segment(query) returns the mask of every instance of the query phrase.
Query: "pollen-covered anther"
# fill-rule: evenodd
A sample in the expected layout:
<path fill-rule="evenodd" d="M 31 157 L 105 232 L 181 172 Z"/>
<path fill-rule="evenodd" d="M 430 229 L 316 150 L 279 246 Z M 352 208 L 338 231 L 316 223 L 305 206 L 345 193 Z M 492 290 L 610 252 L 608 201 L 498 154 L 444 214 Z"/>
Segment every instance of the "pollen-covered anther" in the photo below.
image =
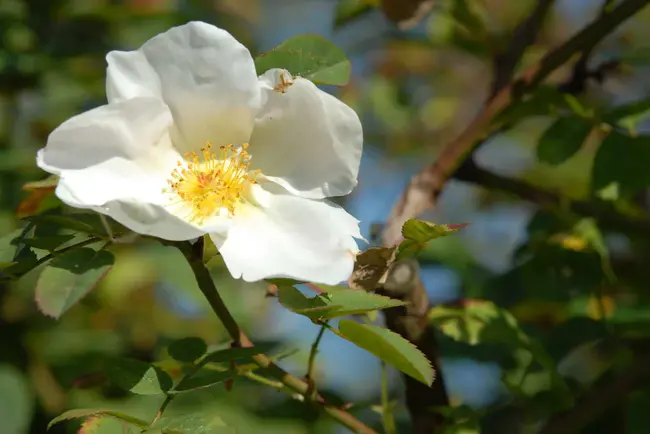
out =
<path fill-rule="evenodd" d="M 249 185 L 256 183 L 256 177 L 260 171 L 249 171 L 250 157 L 247 151 L 248 144 L 244 143 L 240 148 L 236 148 L 231 144 L 219 147 L 218 153 L 213 152 L 212 144 L 208 141 L 205 147 L 200 150 L 200 154 L 193 152 L 184 154 L 184 161 L 179 161 L 176 168 L 172 170 L 168 183 L 170 188 L 163 190 L 173 195 L 171 201 L 178 201 L 179 197 L 184 205 L 189 208 L 189 219 L 194 222 L 201 223 L 207 218 L 219 214 L 223 208 L 231 215 L 235 213 L 237 205 L 241 203 L 242 197 Z"/>

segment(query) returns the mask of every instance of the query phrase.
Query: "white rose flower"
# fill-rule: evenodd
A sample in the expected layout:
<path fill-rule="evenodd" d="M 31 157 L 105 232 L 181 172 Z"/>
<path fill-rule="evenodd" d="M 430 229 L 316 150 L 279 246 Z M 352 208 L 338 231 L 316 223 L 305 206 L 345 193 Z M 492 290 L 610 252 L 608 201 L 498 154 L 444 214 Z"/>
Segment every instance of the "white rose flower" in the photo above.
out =
<path fill-rule="evenodd" d="M 253 282 L 270 277 L 285 277 L 334 285 L 350 276 L 357 248 L 355 238 L 361 238 L 357 219 L 323 198 L 348 194 L 356 185 L 362 147 L 362 126 L 354 111 L 336 98 L 318 89 L 313 83 L 282 70 L 270 70 L 258 78 L 250 52 L 226 31 L 201 22 L 192 22 L 153 37 L 135 52 L 109 52 L 106 89 L 108 104 L 73 117 L 52 132 L 45 147 L 37 153 L 38 167 L 61 177 L 55 194 L 65 203 L 73 207 L 91 209 L 107 215 L 136 232 L 169 240 L 190 240 L 209 233 L 233 277 Z"/>

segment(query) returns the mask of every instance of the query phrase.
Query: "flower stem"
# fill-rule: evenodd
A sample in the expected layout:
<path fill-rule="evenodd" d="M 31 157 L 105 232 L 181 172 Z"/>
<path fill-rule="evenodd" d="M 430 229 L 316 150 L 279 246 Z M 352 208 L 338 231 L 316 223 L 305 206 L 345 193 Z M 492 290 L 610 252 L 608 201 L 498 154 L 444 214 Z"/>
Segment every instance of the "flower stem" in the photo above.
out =
<path fill-rule="evenodd" d="M 327 324 L 325 321 L 321 326 L 315 340 L 312 345 L 311 348 L 308 361 L 308 366 L 306 376 L 309 388 L 308 389 L 305 398 L 307 400 L 312 400 L 315 389 L 315 381 L 313 377 L 315 365 L 315 361 L 318 351 L 318 347 L 325 332 L 327 328 Z"/>
<path fill-rule="evenodd" d="M 381 360 L 381 390 L 382 412 L 382 420 L 384 429 L 386 434 L 396 434 L 396 428 L 389 396 L 388 383 L 387 366 L 385 362 Z"/>
<path fill-rule="evenodd" d="M 203 240 L 199 239 L 196 243 L 182 242 L 172 243 L 184 254 L 194 273 L 199 287 L 215 313 L 222 322 L 225 328 L 235 344 L 244 347 L 253 347 L 254 345 L 241 330 L 220 296 L 209 272 L 203 263 L 202 256 Z M 253 355 L 253 361 L 261 368 L 266 369 L 268 373 L 296 393 L 303 396 L 307 393 L 309 387 L 306 382 L 288 373 L 278 366 L 267 356 L 263 354 Z M 361 434 L 378 434 L 376 432 L 346 411 L 326 403 L 321 396 L 315 393 L 315 401 L 321 404 L 326 413 L 353 432 Z"/>

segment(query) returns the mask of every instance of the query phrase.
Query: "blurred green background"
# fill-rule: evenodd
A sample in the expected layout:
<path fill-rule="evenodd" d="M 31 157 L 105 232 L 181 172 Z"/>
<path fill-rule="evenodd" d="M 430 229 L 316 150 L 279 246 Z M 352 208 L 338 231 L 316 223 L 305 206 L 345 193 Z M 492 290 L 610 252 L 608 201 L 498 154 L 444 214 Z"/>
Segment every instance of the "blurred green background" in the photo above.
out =
<path fill-rule="evenodd" d="M 229 30 L 255 54 L 268 50 L 292 35 L 316 32 L 336 42 L 353 62 L 353 79 L 344 89 L 329 89 L 357 110 L 363 121 L 366 140 L 358 190 L 341 202 L 362 222 L 362 232 L 370 239 L 372 223 L 383 222 L 412 174 L 435 158 L 438 152 L 468 124 L 488 95 L 493 57 L 511 41 L 513 29 L 536 3 L 531 0 L 440 0 L 414 29 L 399 31 L 370 1 L 304 0 L 0 0 L 0 235 L 19 227 L 19 218 L 56 203 L 50 191 L 22 186 L 45 177 L 35 166 L 35 153 L 58 124 L 75 114 L 104 103 L 105 55 L 110 49 L 134 49 L 156 34 L 191 20 L 202 20 Z M 597 382 L 616 377 L 638 355 L 628 342 L 643 343 L 650 332 L 649 234 L 609 228 L 597 221 L 541 210 L 533 203 L 473 184 L 451 180 L 435 210 L 424 217 L 438 223 L 472 223 L 459 234 L 434 242 L 422 257 L 422 278 L 433 304 L 452 304 L 462 299 L 486 299 L 494 304 L 463 306 L 472 313 L 446 322 L 444 306 L 433 310 L 432 317 L 441 327 L 443 372 L 453 405 L 451 433 L 522 433 L 553 413 L 568 408 Z M 123 355 L 149 361 L 166 359 L 165 346 L 177 337 L 198 336 L 215 345 L 228 343 L 226 335 L 208 309 L 180 252 L 154 243 L 112 246 L 118 262 L 108 276 L 89 296 L 58 321 L 40 314 L 33 299 L 38 268 L 17 282 L 0 282 L 0 434 L 43 434 L 48 421 L 68 408 L 119 408 L 147 420 L 152 419 L 162 398 L 130 395 L 110 385 L 93 382 L 106 356 Z M 488 141 L 476 155 L 477 164 L 499 175 L 519 178 L 567 198 L 590 199 L 591 168 L 601 139 L 594 133 L 578 153 L 559 166 L 538 162 L 534 151 L 541 135 L 557 114 L 523 116 L 514 128 Z M 175 401 L 169 412 L 213 411 L 240 433 L 345 433 L 316 409 L 239 377 L 230 393 L 217 386 Z M 291 354 L 281 363 L 294 374 L 304 376 L 309 346 L 319 328 L 306 320 L 283 310 L 262 285 L 232 282 L 216 259 L 211 268 L 231 310 L 256 343 L 273 342 Z M 645 10 L 601 43 L 591 57 L 593 64 L 615 60 L 620 66 L 601 81 L 591 80 L 577 102 L 598 111 L 649 97 L 650 10 Z M 355 402 L 351 412 L 381 430 L 380 415 L 372 408 L 379 403 L 380 368 L 378 360 L 333 335 L 326 335 L 318 361 L 318 384 L 336 400 Z M 650 428 L 650 391 L 646 376 L 582 432 L 646 434 Z M 536 44 L 525 53 L 524 66 L 565 40 L 597 15 L 601 2 L 589 0 L 557 0 Z M 389 379 L 401 432 L 410 432 L 400 376 L 391 371 Z M 648 197 L 642 188 L 635 196 L 617 199 L 616 206 L 638 216 L 647 213 Z M 642 110 L 631 121 L 638 135 L 647 130 Z M 571 71 L 570 64 L 550 77 L 553 86 L 564 81 Z M 54 426 L 52 434 L 75 433 L 78 422 Z M 521 331 L 541 346 L 540 352 L 522 344 Z M 103 428 L 100 434 L 121 433 L 119 425 Z M 481 333 L 492 322 L 496 328 L 489 337 Z"/>

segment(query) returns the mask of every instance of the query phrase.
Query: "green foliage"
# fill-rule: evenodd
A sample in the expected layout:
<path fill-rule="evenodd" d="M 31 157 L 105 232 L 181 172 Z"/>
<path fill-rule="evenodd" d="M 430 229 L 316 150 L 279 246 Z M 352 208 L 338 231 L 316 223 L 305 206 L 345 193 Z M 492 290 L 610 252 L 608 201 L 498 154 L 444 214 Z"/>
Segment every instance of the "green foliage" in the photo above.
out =
<path fill-rule="evenodd" d="M 569 422 L 584 419 L 573 431 L 589 434 L 626 430 L 631 434 L 647 433 L 650 393 L 644 378 L 590 399 L 598 388 L 632 375 L 645 353 L 650 332 L 647 189 L 650 185 L 650 142 L 646 133 L 650 108 L 639 67 L 648 66 L 648 50 L 643 47 L 648 17 L 640 13 L 625 30 L 625 37 L 587 47 L 582 42 L 597 43 L 603 27 L 595 26 L 580 43 L 587 60 L 574 50 L 556 75 L 533 87 L 512 81 L 512 102 L 497 114 L 480 103 L 494 76 L 485 69 L 509 59 L 518 42 L 526 39 L 520 24 L 540 2 L 339 0 L 332 25 L 346 28 L 335 37 L 364 64 L 364 72 L 351 81 L 350 64 L 342 50 L 318 35 L 296 35 L 254 61 L 259 74 L 276 67 L 323 85 L 349 85 L 341 93 L 364 121 L 365 144 L 391 165 L 406 156 L 424 167 L 434 162 L 433 153 L 464 136 L 470 120 L 479 109 L 473 147 L 488 139 L 498 148 L 503 141 L 523 149 L 536 149 L 538 162 L 512 163 L 512 179 L 485 166 L 468 181 L 486 187 L 452 211 L 444 204 L 441 213 L 483 218 L 481 209 L 533 202 L 545 210 L 534 216 L 509 268 L 485 266 L 491 249 L 471 237 L 453 237 L 430 243 L 463 227 L 410 220 L 403 227 L 404 241 L 396 248 L 372 248 L 359 254 L 348 287 L 308 284 L 322 294 L 307 297 L 292 286 L 307 283 L 289 279 L 268 279 L 284 308 L 318 322 L 360 313 L 377 320 L 377 310 L 414 306 L 372 293 L 383 285 L 393 261 L 413 257 L 450 268 L 460 278 L 461 301 L 432 308 L 427 319 L 437 332 L 440 353 L 445 359 L 468 358 L 498 365 L 502 371 L 500 394 L 493 403 L 477 410 L 452 393 L 450 406 L 434 410 L 445 416 L 447 432 L 457 434 L 536 432 L 559 411 Z M 34 166 L 34 155 L 60 121 L 105 101 L 105 54 L 112 49 L 132 49 L 156 33 L 194 18 L 219 24 L 244 41 L 252 39 L 245 32 L 267 18 L 254 2 L 89 1 L 61 0 L 46 2 L 0 1 L 0 229 L 0 354 L 0 432 L 43 434 L 46 416 L 68 404 L 105 410 L 71 410 L 54 419 L 49 426 L 80 418 L 54 430 L 84 434 L 184 434 L 332 432 L 336 429 L 297 399 L 265 399 L 267 386 L 300 395 L 283 384 L 282 370 L 258 367 L 259 354 L 268 354 L 279 342 L 223 349 L 233 341 L 215 321 L 201 316 L 205 307 L 187 266 L 148 237 L 108 247 L 112 239 L 134 235 L 108 218 L 109 231 L 97 213 L 72 211 L 53 194 L 59 178 L 45 175 Z M 342 319 L 334 332 L 423 383 L 434 382 L 434 371 L 419 350 L 387 328 Z M 276 301 L 263 299 L 264 285 L 233 284 L 219 261 L 215 244 L 205 236 L 202 257 L 234 317 L 250 335 Z M 553 8 L 553 32 L 540 22 L 541 32 L 516 61 L 515 79 L 542 59 L 542 70 L 559 57 L 544 57 L 577 30 L 564 28 L 571 20 L 564 8 Z M 367 404 L 378 413 L 407 413 L 392 390 L 384 390 L 385 402 Z M 499 233 L 489 225 L 485 234 L 499 249 L 511 241 L 516 225 L 505 224 Z M 327 392 L 328 385 L 314 372 L 315 389 L 333 406 L 344 408 L 346 397 Z M 310 16 L 299 11 L 272 26 L 291 33 L 290 21 Z M 415 18 L 424 31 L 403 33 L 404 18 Z M 388 30 L 375 26 L 382 14 L 401 24 Z M 372 424 L 372 419 L 354 402 L 350 413 Z M 33 308 L 33 290 L 41 312 L 61 320 L 54 325 Z M 434 5 L 429 15 L 416 16 L 420 5 Z M 170 407 L 151 427 L 159 404 Z M 599 60 L 615 59 L 616 68 L 604 69 Z M 198 336 L 173 341 L 165 353 L 161 344 L 180 336 Z M 333 363 L 325 374 L 347 367 Z M 400 433 L 413 428 L 400 419 Z M 97 295 L 78 303 L 91 290 Z M 428 194 L 426 181 L 419 193 Z"/>
<path fill-rule="evenodd" d="M 277 68 L 287 69 L 291 74 L 308 79 L 318 84 L 344 85 L 348 82 L 350 74 L 350 64 L 345 55 L 338 47 L 326 39 L 316 35 L 303 35 L 290 38 L 272 50 L 257 57 L 255 63 L 258 74 L 262 74 L 270 69 Z"/>
<path fill-rule="evenodd" d="M 354 321 L 342 319 L 339 323 L 339 331 L 342 337 L 371 353 L 392 366 L 424 384 L 430 385 L 434 380 L 435 373 L 428 359 L 411 343 L 392 331 L 375 325 L 358 323 Z"/>
<path fill-rule="evenodd" d="M 104 237 L 107 235 L 106 230 L 102 223 L 100 216 L 96 213 L 76 213 L 64 215 L 64 214 L 45 213 L 38 215 L 27 217 L 24 220 L 31 222 L 37 225 L 52 225 L 62 229 L 66 229 L 97 236 Z M 125 235 L 128 230 L 111 219 L 109 224 L 112 231 L 115 236 Z"/>
<path fill-rule="evenodd" d="M 295 288 L 288 286 L 283 286 L 278 289 L 279 301 L 284 307 L 292 311 L 306 316 L 313 320 L 324 320 L 354 314 L 361 314 L 380 309 L 386 309 L 392 307 L 405 305 L 406 303 L 383 296 L 363 291 L 355 290 L 344 290 L 320 294 L 312 298 L 308 298 Z"/>
<path fill-rule="evenodd" d="M 540 138 L 537 147 L 537 157 L 542 162 L 554 165 L 561 164 L 578 152 L 589 135 L 592 129 L 592 125 L 588 122 L 577 116 L 562 116 L 552 123 L 544 132 Z"/>
<path fill-rule="evenodd" d="M 157 434 L 161 433 L 166 434 L 234 434 L 235 430 L 226 426 L 220 417 L 213 415 L 208 415 L 198 413 L 169 418 L 164 417 L 155 423 L 152 428 L 143 432 L 149 434 Z"/>
<path fill-rule="evenodd" d="M 173 393 L 192 391 L 222 383 L 234 377 L 237 373 L 230 371 L 217 371 L 203 370 L 198 372 L 194 375 L 183 378 L 173 389 Z"/>
<path fill-rule="evenodd" d="M 180 362 L 185 362 L 189 363 L 193 362 L 204 355 L 207 351 L 207 345 L 203 339 L 195 337 L 188 337 L 172 342 L 168 348 L 168 352 L 171 357 Z"/>
<path fill-rule="evenodd" d="M 57 424 L 67 420 L 83 418 L 87 418 L 95 416 L 109 416 L 135 426 L 142 429 L 146 429 L 149 424 L 139 419 L 124 413 L 112 410 L 98 409 L 75 409 L 67 411 L 53 419 L 48 425 L 48 429 Z"/>
<path fill-rule="evenodd" d="M 55 257 L 45 268 L 39 278 L 36 288 L 36 301 L 41 311 L 47 315 L 58 318 L 94 288 L 106 275 L 110 270 L 114 262 L 114 256 L 109 252 L 104 250 L 96 251 L 90 248 L 79 248 L 67 252 Z"/>
<path fill-rule="evenodd" d="M 427 243 L 435 239 L 452 234 L 467 226 L 467 224 L 447 224 L 439 225 L 421 220 L 414 219 L 410 219 L 402 226 L 402 235 L 406 239 L 399 244 L 397 256 L 400 260 L 406 257 L 414 256 L 426 247 Z"/>
<path fill-rule="evenodd" d="M 155 366 L 134 359 L 118 358 L 107 362 L 105 369 L 106 374 L 111 382 L 124 390 L 140 395 L 151 395 L 164 394 L 172 388 L 173 383 L 171 378 L 166 372 Z"/>
<path fill-rule="evenodd" d="M 337 5 L 335 13 L 334 24 L 335 27 L 339 27 L 351 23 L 357 19 L 365 16 L 376 8 L 369 1 L 363 0 L 340 0 Z"/>
<path fill-rule="evenodd" d="M 650 185 L 650 172 L 648 168 L 650 161 L 650 136 L 643 135 L 633 136 L 614 130 L 602 142 L 595 156 L 592 172 L 592 187 L 593 191 L 599 191 L 607 187 L 615 186 L 616 190 L 621 197 L 630 197 Z"/>
<path fill-rule="evenodd" d="M 34 405 L 33 400 L 33 393 L 30 387 L 28 380 L 21 371 L 9 365 L 0 365 L 0 401 L 0 412 L 1 430 L 8 433 L 14 433 L 18 434 L 26 431 L 30 423 Z"/>

